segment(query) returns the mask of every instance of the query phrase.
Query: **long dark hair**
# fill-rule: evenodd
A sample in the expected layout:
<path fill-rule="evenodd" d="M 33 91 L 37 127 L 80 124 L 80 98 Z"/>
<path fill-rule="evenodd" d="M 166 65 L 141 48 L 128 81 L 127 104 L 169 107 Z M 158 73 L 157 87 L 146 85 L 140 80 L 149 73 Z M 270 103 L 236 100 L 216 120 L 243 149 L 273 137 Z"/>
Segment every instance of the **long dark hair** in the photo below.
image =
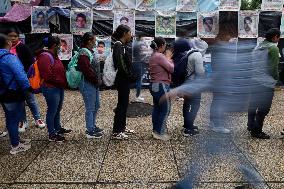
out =
<path fill-rule="evenodd" d="M 112 38 L 116 41 L 121 39 L 124 35 L 126 33 L 132 30 L 131 29 L 129 26 L 125 25 L 119 25 L 112 35 Z"/>
<path fill-rule="evenodd" d="M 5 34 L 8 35 L 8 34 L 13 32 L 17 34 L 19 37 L 20 31 L 17 27 L 13 27 L 11 28 L 10 28 L 7 30 Z"/>
<path fill-rule="evenodd" d="M 45 47 L 49 48 L 48 49 L 52 48 L 53 45 L 59 45 L 60 43 L 60 38 L 56 36 L 49 36 L 49 37 L 44 39 L 43 42 Z"/>
<path fill-rule="evenodd" d="M 83 35 L 82 40 L 82 45 L 87 45 L 87 44 L 89 41 L 94 39 L 95 35 L 91 32 L 87 32 Z"/>
<path fill-rule="evenodd" d="M 166 44 L 166 40 L 162 37 L 155 37 L 153 41 L 152 41 L 150 46 L 153 50 L 157 50 L 162 46 L 165 44 Z"/>

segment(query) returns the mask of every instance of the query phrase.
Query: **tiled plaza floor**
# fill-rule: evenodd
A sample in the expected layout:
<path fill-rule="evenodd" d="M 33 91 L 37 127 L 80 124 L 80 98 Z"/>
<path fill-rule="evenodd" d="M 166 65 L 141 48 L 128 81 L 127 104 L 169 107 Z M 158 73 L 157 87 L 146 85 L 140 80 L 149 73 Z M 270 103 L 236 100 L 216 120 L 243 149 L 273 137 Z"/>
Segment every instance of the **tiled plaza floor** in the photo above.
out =
<path fill-rule="evenodd" d="M 74 131 L 66 137 L 67 141 L 61 145 L 47 141 L 47 129 L 40 130 L 33 125 L 30 111 L 28 111 L 29 127 L 27 131 L 20 135 L 24 138 L 32 138 L 32 149 L 23 154 L 9 155 L 10 145 L 7 137 L 0 139 L 0 189 L 102 189 L 157 189 L 168 188 L 188 174 L 192 167 L 197 167 L 195 189 L 217 189 L 222 188 L 229 189 L 247 182 L 249 178 L 244 176 L 242 166 L 258 173 L 263 183 L 259 183 L 261 188 L 284 189 L 284 140 L 279 133 L 284 127 L 284 96 L 283 91 L 276 91 L 271 111 L 265 122 L 265 131 L 271 135 L 271 140 L 257 140 L 250 137 L 246 130 L 246 123 L 247 117 L 246 113 L 237 113 L 229 116 L 229 123 L 232 133 L 228 135 L 217 135 L 208 129 L 208 114 L 210 106 L 210 94 L 204 94 L 201 107 L 195 122 L 200 128 L 201 134 L 187 138 L 183 137 L 181 131 L 183 123 L 182 110 L 182 101 L 175 101 L 172 106 L 172 110 L 168 122 L 168 129 L 172 140 L 165 142 L 154 140 L 151 136 L 151 116 L 143 115 L 140 111 L 135 113 L 142 116 L 133 116 L 127 119 L 127 126 L 137 132 L 129 140 L 119 141 L 110 138 L 114 114 L 113 110 L 116 105 L 116 92 L 110 90 L 101 92 L 101 106 L 98 116 L 97 125 L 105 129 L 105 136 L 101 139 L 87 140 L 84 134 L 85 130 L 84 109 L 81 95 L 76 91 L 66 91 L 64 105 L 61 116 L 62 125 Z M 143 90 L 146 104 L 138 104 L 140 110 L 149 114 L 151 101 L 151 96 L 147 90 Z M 46 110 L 44 97 L 37 95 L 43 116 Z M 0 130 L 4 130 L 4 115 L 0 109 Z M 131 99 L 134 100 L 134 91 L 131 91 Z M 220 151 L 208 150 L 215 149 L 216 145 Z M 135 111 L 135 103 L 131 109 Z"/>

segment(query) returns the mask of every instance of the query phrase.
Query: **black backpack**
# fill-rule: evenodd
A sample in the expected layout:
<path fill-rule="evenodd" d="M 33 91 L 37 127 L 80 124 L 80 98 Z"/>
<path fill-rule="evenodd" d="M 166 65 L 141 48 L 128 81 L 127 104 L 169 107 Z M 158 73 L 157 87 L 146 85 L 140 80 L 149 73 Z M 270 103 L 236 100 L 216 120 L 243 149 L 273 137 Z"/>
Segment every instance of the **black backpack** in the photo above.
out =
<path fill-rule="evenodd" d="M 186 79 L 188 74 L 187 72 L 187 68 L 188 58 L 191 54 L 195 52 L 200 52 L 197 50 L 192 50 L 188 52 L 180 59 L 180 61 L 176 64 L 174 66 L 174 71 L 172 75 L 172 82 L 174 87 L 177 87 L 184 83 Z M 194 72 L 189 75 L 190 76 L 195 73 Z"/>

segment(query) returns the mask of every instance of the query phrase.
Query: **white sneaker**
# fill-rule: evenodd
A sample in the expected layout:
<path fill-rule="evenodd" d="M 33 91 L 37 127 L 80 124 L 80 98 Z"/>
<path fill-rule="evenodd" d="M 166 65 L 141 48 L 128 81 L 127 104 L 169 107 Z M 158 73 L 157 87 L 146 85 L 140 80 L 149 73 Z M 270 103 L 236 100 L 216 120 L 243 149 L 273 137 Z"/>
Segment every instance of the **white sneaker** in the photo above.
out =
<path fill-rule="evenodd" d="M 46 124 L 40 119 L 36 120 L 35 119 L 35 124 L 38 128 L 42 129 L 45 128 Z"/>
<path fill-rule="evenodd" d="M 159 134 L 155 132 L 152 132 L 152 135 L 154 139 L 156 139 L 166 141 L 170 139 L 170 136 L 167 134 Z"/>
<path fill-rule="evenodd" d="M 29 150 L 31 147 L 31 145 L 27 145 L 20 143 L 19 144 L 17 147 L 12 147 L 11 151 L 10 149 L 10 154 L 14 155 L 20 152 L 23 152 Z"/>
<path fill-rule="evenodd" d="M 135 132 L 135 131 L 128 128 L 126 128 L 125 131 L 125 133 L 130 134 L 134 134 Z"/>
<path fill-rule="evenodd" d="M 123 140 L 124 139 L 128 139 L 128 137 L 125 133 L 121 132 L 122 133 L 114 133 L 113 136 L 114 139 Z"/>
<path fill-rule="evenodd" d="M 25 132 L 25 131 L 27 127 L 27 122 L 20 122 L 19 127 L 19 132 Z"/>
<path fill-rule="evenodd" d="M 230 130 L 223 127 L 212 127 L 211 130 L 217 133 L 228 134 L 231 132 Z"/>
<path fill-rule="evenodd" d="M 138 102 L 144 102 L 145 99 L 143 97 L 139 96 L 138 96 L 135 101 Z"/>
<path fill-rule="evenodd" d="M 0 132 L 0 137 L 4 137 L 9 133 L 6 132 Z"/>
<path fill-rule="evenodd" d="M 20 139 L 19 141 L 21 144 L 28 145 L 31 143 L 31 139 Z"/>

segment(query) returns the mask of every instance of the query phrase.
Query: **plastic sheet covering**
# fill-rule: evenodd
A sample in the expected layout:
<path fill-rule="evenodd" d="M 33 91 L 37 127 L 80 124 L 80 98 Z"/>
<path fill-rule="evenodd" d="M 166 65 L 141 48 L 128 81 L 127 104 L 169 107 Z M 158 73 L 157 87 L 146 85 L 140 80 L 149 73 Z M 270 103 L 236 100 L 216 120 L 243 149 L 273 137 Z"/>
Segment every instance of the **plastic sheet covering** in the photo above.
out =
<path fill-rule="evenodd" d="M 111 11 L 105 11 L 99 10 L 101 11 L 94 11 L 94 18 L 93 27 L 92 29 L 96 35 L 111 36 L 113 32 L 113 12 Z"/>
<path fill-rule="evenodd" d="M 177 0 L 177 2 L 176 11 L 189 12 L 193 12 L 197 10 L 197 0 Z"/>
<path fill-rule="evenodd" d="M 199 11 L 204 12 L 208 12 L 213 11 L 218 9 L 219 1 L 220 0 L 198 0 L 198 7 Z"/>
<path fill-rule="evenodd" d="M 95 0 L 71 0 L 71 7 L 74 8 L 92 8 L 94 1 Z"/>
<path fill-rule="evenodd" d="M 136 11 L 135 14 L 135 24 L 136 36 L 153 37 L 155 36 L 155 15 L 154 11 Z"/>
<path fill-rule="evenodd" d="M 156 0 L 156 10 L 168 11 L 172 10 L 170 11 L 174 11 L 176 8 L 177 1 L 175 0 Z"/>
<path fill-rule="evenodd" d="M 136 10 L 142 10 L 140 11 L 145 10 L 143 11 L 147 10 L 151 10 L 155 9 L 155 0 L 136 0 Z"/>
<path fill-rule="evenodd" d="M 281 18 L 282 14 L 281 12 L 271 11 L 262 11 L 264 12 L 260 12 L 259 16 L 258 31 L 258 36 L 263 37 L 264 37 L 266 32 L 271 28 L 279 28 L 281 23 Z"/>
<path fill-rule="evenodd" d="M 183 12 L 179 12 L 177 13 L 176 26 L 176 36 L 179 37 L 193 37 L 197 36 L 197 13 L 195 12 L 189 12 L 191 13 Z"/>
<path fill-rule="evenodd" d="M 114 8 L 117 9 L 135 9 L 136 5 L 136 0 L 115 0 L 114 3 Z"/>

